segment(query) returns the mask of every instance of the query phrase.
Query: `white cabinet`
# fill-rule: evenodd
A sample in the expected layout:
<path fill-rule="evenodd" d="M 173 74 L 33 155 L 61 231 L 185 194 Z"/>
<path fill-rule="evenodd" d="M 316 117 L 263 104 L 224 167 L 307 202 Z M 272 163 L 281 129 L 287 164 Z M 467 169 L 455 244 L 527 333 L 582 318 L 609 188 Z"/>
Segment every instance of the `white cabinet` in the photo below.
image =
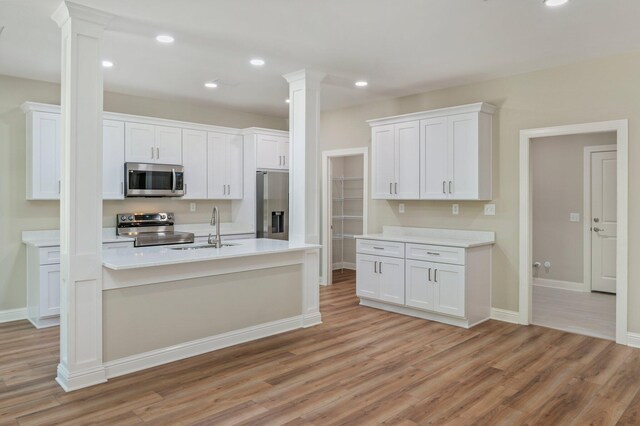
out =
<path fill-rule="evenodd" d="M 446 264 L 412 260 L 406 260 L 406 292 L 407 306 L 459 317 L 465 317 L 465 285 L 464 266 Z"/>
<path fill-rule="evenodd" d="M 40 287 L 40 301 L 38 309 L 39 317 L 42 319 L 54 316 L 59 316 L 60 312 L 60 264 L 53 264 L 51 265 L 44 265 L 40 266 L 40 274 L 39 279 L 41 284 Z"/>
<path fill-rule="evenodd" d="M 372 127 L 372 152 L 373 170 L 372 175 L 373 185 L 372 199 L 419 199 L 419 179 L 420 173 L 419 164 L 420 152 L 419 121 L 410 121 L 401 123 Z"/>
<path fill-rule="evenodd" d="M 103 120 L 103 199 L 108 200 L 113 200 L 124 199 L 124 161 L 125 140 L 124 121 Z"/>
<path fill-rule="evenodd" d="M 198 130 L 183 129 L 182 133 L 183 155 L 183 165 L 185 170 L 184 181 L 185 194 L 182 199 L 206 199 L 208 195 L 207 190 L 208 181 L 207 132 Z"/>
<path fill-rule="evenodd" d="M 373 120 L 369 120 L 372 130 L 372 197 L 377 199 L 470 200 L 490 200 L 492 195 L 492 115 L 496 108 L 484 102 L 457 107 L 447 108 Z"/>
<path fill-rule="evenodd" d="M 243 140 L 241 136 L 223 133 L 209 132 L 208 137 L 208 199 L 243 199 Z"/>
<path fill-rule="evenodd" d="M 170 164 L 182 164 L 182 136 L 181 129 L 177 127 L 157 126 L 143 123 L 127 122 L 125 125 L 125 158 L 127 162 Z"/>
<path fill-rule="evenodd" d="M 31 200 L 45 200 L 60 199 L 60 155 L 61 137 L 60 114 L 30 110 L 27 114 L 27 166 L 26 199 Z"/>
<path fill-rule="evenodd" d="M 410 260 L 406 260 L 406 305 L 412 307 L 425 310 L 434 310 L 434 285 L 431 279 L 431 271 L 427 262 Z"/>
<path fill-rule="evenodd" d="M 357 272 L 356 279 L 356 293 L 358 296 L 400 305 L 404 304 L 404 259 L 395 258 L 383 256 L 375 256 L 364 254 L 358 254 L 356 261 Z"/>
<path fill-rule="evenodd" d="M 267 135 L 259 134 L 257 136 L 256 151 L 256 165 L 258 169 L 289 169 L 289 141 L 288 137 L 272 135 Z"/>

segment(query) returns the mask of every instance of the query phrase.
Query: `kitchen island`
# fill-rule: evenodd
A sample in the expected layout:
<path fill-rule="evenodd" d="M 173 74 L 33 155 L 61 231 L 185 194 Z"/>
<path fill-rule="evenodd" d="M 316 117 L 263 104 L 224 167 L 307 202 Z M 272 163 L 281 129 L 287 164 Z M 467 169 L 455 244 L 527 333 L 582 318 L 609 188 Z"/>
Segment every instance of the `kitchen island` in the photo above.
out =
<path fill-rule="evenodd" d="M 196 244 L 188 245 L 136 248 L 119 248 L 103 252 L 103 361 L 107 378 L 113 377 L 237 344 L 299 328 L 312 326 L 321 323 L 319 308 L 319 246 L 266 239 L 245 239 L 226 242 L 228 246 L 214 248 Z"/>

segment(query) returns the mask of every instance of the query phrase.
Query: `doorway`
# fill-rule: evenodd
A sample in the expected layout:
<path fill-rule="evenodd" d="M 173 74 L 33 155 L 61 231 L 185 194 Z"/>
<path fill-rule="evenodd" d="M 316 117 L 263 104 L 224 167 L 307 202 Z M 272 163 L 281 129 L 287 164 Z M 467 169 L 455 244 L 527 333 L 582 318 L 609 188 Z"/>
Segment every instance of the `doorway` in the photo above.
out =
<path fill-rule="evenodd" d="M 533 278 L 532 283 L 532 324 L 611 340 L 615 339 L 616 181 L 616 134 L 612 132 L 537 138 L 531 140 Z"/>
<path fill-rule="evenodd" d="M 356 242 L 355 236 L 365 233 L 367 226 L 368 158 L 368 147 L 323 152 L 323 182 L 322 186 L 323 202 L 323 227 L 322 232 L 323 238 L 321 283 L 325 285 L 331 285 L 336 277 L 337 282 L 351 281 L 355 279 L 355 264 Z"/>
<path fill-rule="evenodd" d="M 611 176 L 615 175 L 616 186 L 615 213 L 615 224 L 616 239 L 606 244 L 615 245 L 615 342 L 626 345 L 628 341 L 627 321 L 628 301 L 627 297 L 628 285 L 628 120 L 623 120 L 525 130 L 520 133 L 520 252 L 519 269 L 519 321 L 523 324 L 532 324 L 533 310 L 533 295 L 534 263 L 533 254 L 534 248 L 533 207 L 532 146 L 536 138 L 595 134 L 611 132 L 615 134 L 616 155 L 615 159 L 609 158 L 606 173 L 610 180 Z M 584 233 L 586 234 L 586 222 L 590 228 L 594 228 L 592 221 L 595 217 L 591 211 L 587 221 L 585 212 Z M 611 259 L 606 267 L 611 268 Z M 600 232 L 592 229 L 588 232 Z M 611 165 L 615 165 L 614 173 Z M 563 184 L 561 179 L 558 184 Z"/>

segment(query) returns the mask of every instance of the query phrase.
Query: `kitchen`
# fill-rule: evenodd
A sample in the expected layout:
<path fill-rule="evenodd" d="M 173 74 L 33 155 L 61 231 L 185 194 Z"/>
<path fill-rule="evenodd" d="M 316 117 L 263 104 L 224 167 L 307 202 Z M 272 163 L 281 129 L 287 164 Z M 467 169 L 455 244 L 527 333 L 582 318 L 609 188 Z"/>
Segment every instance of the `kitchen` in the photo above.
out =
<path fill-rule="evenodd" d="M 312 59 L 280 63 L 277 53 L 243 51 L 241 59 L 215 37 L 203 40 L 183 29 L 135 20 L 138 7 L 87 0 L 51 16 L 59 2 L 50 2 L 48 14 L 33 4 L 24 6 L 37 13 L 41 24 L 99 41 L 93 44 L 62 38 L 69 53 L 58 80 L 8 68 L 0 70 L 4 101 L 3 128 L 10 144 L 4 162 L 3 246 L 0 320 L 54 341 L 61 308 L 59 384 L 72 395 L 122 387 L 144 377 L 163 389 L 153 375 L 180 370 L 185 378 L 198 376 L 188 366 L 207 364 L 211 383 L 223 378 L 207 359 L 255 373 L 255 393 L 230 401 L 201 406 L 200 419 L 228 410 L 238 422 L 243 413 L 255 422 L 305 419 L 315 423 L 332 415 L 345 421 L 360 408 L 373 410 L 362 421 L 405 415 L 416 423 L 427 419 L 415 404 L 431 404 L 437 376 L 488 391 L 491 384 L 517 388 L 528 376 L 497 378 L 496 370 L 511 372 L 519 356 L 511 353 L 529 334 L 548 344 L 568 371 L 579 371 L 565 351 L 591 346 L 584 365 L 609 352 L 618 360 L 635 356 L 637 322 L 626 301 L 626 242 L 619 238 L 618 295 L 618 344 L 529 325 L 525 295 L 530 265 L 518 241 L 528 237 L 520 204 L 519 131 L 609 120 L 622 122 L 637 111 L 636 103 L 608 75 L 628 83 L 624 69 L 637 69 L 637 54 L 616 56 L 604 47 L 598 58 L 574 57 L 569 65 L 547 59 L 544 65 L 490 75 L 493 80 L 448 81 L 447 86 L 404 92 L 398 85 L 389 99 L 383 83 L 361 70 L 341 76 L 334 68 L 327 74 L 307 68 Z M 323 186 L 330 182 L 322 172 L 321 153 L 357 149 L 366 151 L 362 202 L 363 235 L 351 235 L 356 263 L 348 281 L 320 288 L 334 269 L 319 258 L 327 242 Z M 174 46 L 184 60 L 181 42 L 218 47 L 229 60 L 237 62 L 239 87 L 229 75 L 157 73 L 162 84 L 193 94 L 195 84 L 203 94 L 173 98 L 122 87 L 123 78 L 143 88 L 145 73 L 131 71 L 132 56 L 116 56 L 128 39 L 141 57 L 140 65 L 172 68 L 169 53 Z M 596 14 L 604 6 L 567 4 L 556 10 L 545 4 L 516 6 L 488 2 L 470 7 L 489 20 L 499 15 L 496 8 L 529 8 L 529 13 L 565 19 L 575 10 Z M 584 73 L 601 86 L 600 111 L 591 110 L 577 94 L 585 88 L 583 80 L 568 81 L 563 75 Z M 154 396 L 130 410 L 144 420 L 162 419 L 163 401 Z M 60 407 L 25 411 L 22 419 L 69 419 Z M 516 400 L 512 408 L 523 418 L 535 416 L 537 406 Z M 625 158 L 627 128 L 618 123 L 619 158 Z M 430 356 L 431 352 L 461 356 L 458 367 Z M 316 385 L 325 393 L 297 406 L 293 394 L 312 395 Z M 397 394 L 390 380 L 395 373 L 412 389 Z M 2 377 L 7 387 L 28 379 L 22 372 Z M 62 389 L 45 386 L 56 405 L 66 400 Z M 485 376 L 457 375 L 476 362 Z M 43 289 L 64 280 L 58 309 L 55 293 Z M 198 413 L 196 400 L 185 401 L 182 415 Z M 388 393 L 364 395 L 379 379 Z M 353 396 L 354 406 L 343 406 L 330 395 Z M 453 408 L 444 402 L 431 413 L 447 417 Z M 510 403 L 508 392 L 490 391 L 502 403 Z M 275 100 L 271 109 L 257 106 L 267 95 Z M 618 178 L 621 193 L 629 192 L 630 211 L 636 199 Z M 176 38 L 168 45 L 152 36 L 170 34 Z M 630 298 L 636 293 L 631 265 L 628 289 Z M 626 197 L 618 198 L 618 211 L 627 212 Z M 625 217 L 618 217 L 619 235 L 625 235 Z M 155 13 L 162 15 L 173 9 L 167 1 Z M 624 178 L 627 162 L 620 159 L 617 172 Z M 50 382 L 56 374 L 49 359 L 46 374 Z M 481 346 L 486 351 L 477 357 L 465 357 Z M 1 38 L 15 37 L 7 23 Z M 91 57 L 100 69 L 81 66 Z M 52 54 L 60 62 L 60 37 Z M 568 88 L 561 93 L 552 89 L 560 82 Z M 371 369 L 370 384 L 359 381 Z M 467 407 L 469 418 L 483 414 Z M 579 401 L 581 411 L 593 395 Z M 171 400 L 169 389 L 157 393 Z M 259 354 L 266 358 L 250 366 Z M 631 254 L 636 240 L 628 240 Z"/>

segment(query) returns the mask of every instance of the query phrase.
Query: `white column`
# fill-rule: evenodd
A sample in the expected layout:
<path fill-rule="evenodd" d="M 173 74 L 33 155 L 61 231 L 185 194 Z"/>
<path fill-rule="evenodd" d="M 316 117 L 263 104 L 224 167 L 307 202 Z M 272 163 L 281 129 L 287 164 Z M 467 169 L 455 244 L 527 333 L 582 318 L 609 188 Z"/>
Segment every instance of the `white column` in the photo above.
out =
<path fill-rule="evenodd" d="M 90 8 L 69 2 L 63 2 L 52 16 L 62 31 L 61 111 L 62 115 L 61 174 L 61 310 L 60 351 L 61 357 L 56 380 L 67 391 L 78 389 L 106 381 L 102 358 L 102 133 L 103 81 L 101 62 L 101 50 L 104 27 L 112 16 Z"/>
<path fill-rule="evenodd" d="M 319 244 L 319 233 L 320 217 L 318 164 L 319 160 L 318 144 L 320 111 L 320 85 L 325 74 L 317 71 L 301 70 L 283 76 L 289 82 L 289 97 L 290 101 L 289 116 L 290 123 L 289 212 L 289 241 L 297 243 Z M 305 253 L 303 288 L 303 326 L 308 327 L 321 323 L 319 304 L 319 250 L 310 250 Z"/>

